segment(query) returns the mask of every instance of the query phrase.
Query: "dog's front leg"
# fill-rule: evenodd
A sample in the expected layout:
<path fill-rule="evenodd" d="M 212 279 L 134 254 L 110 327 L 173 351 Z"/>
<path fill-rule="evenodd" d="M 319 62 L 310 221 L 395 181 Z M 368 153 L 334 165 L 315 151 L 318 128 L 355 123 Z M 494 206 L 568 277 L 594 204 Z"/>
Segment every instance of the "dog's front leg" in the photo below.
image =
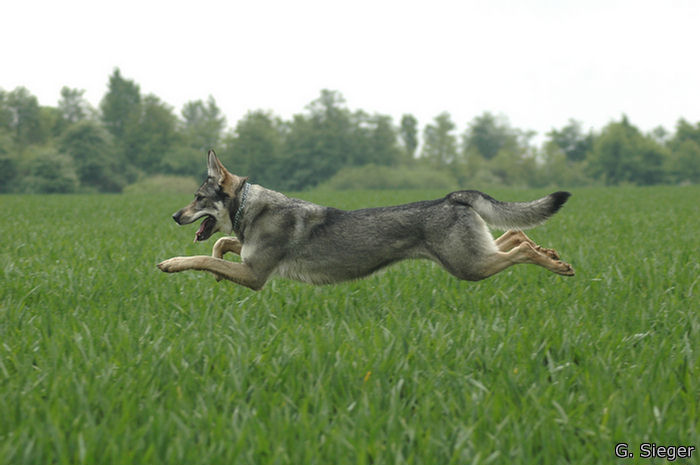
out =
<path fill-rule="evenodd" d="M 235 237 L 228 236 L 219 238 L 213 246 L 212 253 L 213 257 L 221 259 L 226 253 L 231 252 L 240 255 L 242 247 L 240 240 Z M 217 282 L 223 280 L 224 276 L 216 274 L 215 278 Z"/>
<path fill-rule="evenodd" d="M 231 252 L 240 255 L 242 247 L 242 244 L 238 238 L 234 237 L 227 236 L 221 238 L 217 240 L 213 247 L 212 252 L 212 256 L 216 258 L 222 258 L 226 253 Z"/>
<path fill-rule="evenodd" d="M 265 283 L 267 277 L 262 277 L 255 273 L 253 269 L 248 265 L 244 263 L 236 263 L 213 257 L 198 255 L 200 256 L 176 257 L 164 261 L 158 264 L 158 268 L 165 272 L 171 273 L 192 270 L 208 271 L 229 280 L 254 290 L 260 290 Z"/>

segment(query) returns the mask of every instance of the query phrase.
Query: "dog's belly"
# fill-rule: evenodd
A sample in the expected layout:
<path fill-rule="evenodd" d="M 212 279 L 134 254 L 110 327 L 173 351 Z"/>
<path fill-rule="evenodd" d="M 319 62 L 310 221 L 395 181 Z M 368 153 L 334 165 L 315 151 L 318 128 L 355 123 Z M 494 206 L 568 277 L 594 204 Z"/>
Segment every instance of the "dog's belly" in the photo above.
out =
<path fill-rule="evenodd" d="M 277 266 L 273 273 L 279 276 L 311 284 L 330 284 L 363 278 L 397 262 L 406 259 L 418 258 L 433 259 L 430 255 L 414 249 L 400 251 L 402 253 L 382 254 L 370 254 L 357 250 L 351 255 L 340 254 L 314 258 L 302 257 L 287 258 Z"/>
<path fill-rule="evenodd" d="M 279 276 L 311 284 L 329 284 L 354 278 L 351 277 L 345 278 L 336 276 L 335 270 L 323 269 L 305 260 L 287 260 L 278 265 L 273 273 Z"/>
<path fill-rule="evenodd" d="M 278 265 L 274 272 L 276 275 L 295 280 L 311 284 L 330 284 L 362 278 L 367 276 L 399 260 L 388 260 L 372 263 L 339 263 L 321 262 L 314 260 L 295 259 L 297 260 L 286 260 Z"/>

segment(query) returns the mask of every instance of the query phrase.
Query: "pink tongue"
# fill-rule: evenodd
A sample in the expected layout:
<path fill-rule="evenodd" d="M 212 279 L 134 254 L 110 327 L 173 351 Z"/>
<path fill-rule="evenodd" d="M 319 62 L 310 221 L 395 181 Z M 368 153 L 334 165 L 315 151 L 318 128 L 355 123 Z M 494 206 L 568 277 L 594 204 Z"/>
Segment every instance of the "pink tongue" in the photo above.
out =
<path fill-rule="evenodd" d="M 206 220 L 201 223 L 201 224 L 195 235 L 194 242 L 196 242 L 198 241 L 200 236 L 203 232 L 205 228 Z"/>

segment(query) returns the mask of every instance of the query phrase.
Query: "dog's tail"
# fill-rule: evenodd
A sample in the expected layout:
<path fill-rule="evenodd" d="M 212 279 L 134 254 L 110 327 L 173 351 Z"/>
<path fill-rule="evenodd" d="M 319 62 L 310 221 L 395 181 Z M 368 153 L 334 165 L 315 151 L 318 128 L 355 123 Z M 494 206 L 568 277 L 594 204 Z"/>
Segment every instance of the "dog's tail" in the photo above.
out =
<path fill-rule="evenodd" d="M 466 190 L 451 193 L 447 197 L 449 201 L 468 206 L 474 209 L 484 220 L 487 224 L 500 229 L 524 229 L 533 227 L 542 223 L 558 211 L 571 195 L 569 192 L 556 192 L 542 198 L 528 202 L 505 202 L 499 201 L 484 193 L 473 190 Z"/>

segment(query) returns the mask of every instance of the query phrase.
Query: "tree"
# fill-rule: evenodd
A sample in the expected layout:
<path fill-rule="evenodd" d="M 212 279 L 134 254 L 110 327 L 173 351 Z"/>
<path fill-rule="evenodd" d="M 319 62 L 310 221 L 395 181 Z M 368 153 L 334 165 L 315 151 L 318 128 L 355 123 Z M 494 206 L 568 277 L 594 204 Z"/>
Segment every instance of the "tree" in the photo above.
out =
<path fill-rule="evenodd" d="M 114 73 L 109 77 L 108 91 L 103 98 L 100 104 L 102 116 L 102 120 L 109 132 L 114 136 L 116 141 L 120 143 L 124 140 L 127 125 L 138 120 L 140 109 L 141 98 L 139 86 L 131 80 L 124 79 L 121 75 L 119 68 L 115 68 Z"/>
<path fill-rule="evenodd" d="M 14 150 L 12 138 L 7 131 L 0 127 L 0 193 L 12 192 L 13 188 L 12 183 L 18 175 L 18 165 L 17 160 L 13 155 Z"/>
<path fill-rule="evenodd" d="M 361 164 L 367 154 L 358 148 L 356 126 L 353 122 L 353 116 L 345 105 L 344 99 L 338 92 L 322 89 L 321 96 L 307 106 L 308 113 L 295 115 L 289 124 L 285 140 L 284 156 L 280 161 L 285 174 L 283 188 L 292 189 L 301 189 L 311 187 L 332 176 L 344 166 Z"/>
<path fill-rule="evenodd" d="M 676 131 L 674 136 L 670 143 L 672 144 L 679 144 L 687 140 L 691 140 L 700 145 L 700 122 L 694 125 L 681 118 L 677 123 L 676 127 Z"/>
<path fill-rule="evenodd" d="M 671 136 L 670 132 L 660 125 L 654 128 L 649 134 L 652 139 L 660 145 L 665 146 L 667 145 Z"/>
<path fill-rule="evenodd" d="M 457 140 L 453 132 L 456 126 L 452 121 L 449 113 L 444 112 L 434 118 L 434 124 L 429 124 L 425 127 L 423 136 L 424 144 L 421 155 L 421 157 L 435 166 L 446 166 L 451 164 L 457 159 Z"/>
<path fill-rule="evenodd" d="M 164 156 L 177 141 L 177 120 L 171 107 L 152 94 L 141 97 L 139 86 L 132 81 L 123 78 L 117 67 L 109 79 L 109 89 L 101 102 L 102 120 L 113 137 L 120 162 L 131 164 L 136 168 L 150 174 L 158 171 L 161 167 Z M 131 173 L 128 180 L 133 181 Z"/>
<path fill-rule="evenodd" d="M 13 135 L 15 143 L 21 151 L 25 146 L 33 144 L 42 144 L 46 142 L 48 138 L 48 133 L 46 129 L 42 124 L 41 109 L 36 98 L 25 87 L 18 87 L 7 95 L 4 106 L 7 109 L 3 112 L 9 115 L 9 127 L 10 131 Z"/>
<path fill-rule="evenodd" d="M 677 182 L 687 182 L 696 183 L 700 182 L 700 122 L 694 126 L 683 119 L 680 119 L 677 124 L 674 136 L 669 142 L 671 153 L 669 158 L 668 169 L 672 181 Z"/>
<path fill-rule="evenodd" d="M 160 168 L 163 159 L 177 140 L 178 135 L 176 130 L 177 120 L 172 108 L 153 95 L 147 95 L 130 115 L 125 124 L 123 138 L 126 160 L 139 169 L 150 174 L 156 173 Z"/>
<path fill-rule="evenodd" d="M 573 161 L 582 161 L 593 146 L 593 137 L 592 133 L 584 134 L 581 127 L 581 123 L 571 118 L 568 124 L 560 130 L 552 129 L 547 135 L 550 141 L 562 150 L 568 160 Z"/>
<path fill-rule="evenodd" d="M 693 140 L 687 139 L 674 149 L 670 156 L 669 165 L 669 169 L 671 176 L 671 180 L 681 183 L 700 183 L 700 145 Z"/>
<path fill-rule="evenodd" d="M 183 136 L 186 145 L 203 153 L 218 146 L 226 123 L 226 119 L 222 114 L 213 97 L 209 96 L 206 105 L 202 100 L 192 101 L 185 104 L 182 109 L 183 125 Z"/>
<path fill-rule="evenodd" d="M 501 150 L 509 150 L 512 152 L 519 152 L 518 136 L 518 132 L 510 127 L 506 119 L 502 117 L 498 118 L 486 111 L 484 114 L 475 118 L 469 125 L 463 136 L 463 148 L 465 156 L 468 158 L 471 153 L 475 153 L 487 160 L 494 158 Z"/>
<path fill-rule="evenodd" d="M 27 193 L 71 193 L 76 191 L 78 187 L 78 179 L 73 164 L 72 160 L 69 156 L 60 153 L 50 146 L 39 147 L 35 146 L 29 149 L 28 175 L 23 183 Z"/>
<path fill-rule="evenodd" d="M 90 105 L 84 97 L 85 90 L 71 89 L 65 86 L 60 90 L 61 97 L 58 103 L 58 109 L 63 119 L 69 124 L 77 123 L 88 118 L 93 111 Z"/>
<path fill-rule="evenodd" d="M 566 187 L 582 186 L 592 184 L 592 180 L 586 176 L 584 171 L 585 161 L 571 161 L 557 144 L 550 140 L 545 143 L 543 149 L 539 155 L 542 162 L 539 168 L 540 184 L 542 186 L 557 184 L 559 188 Z"/>
<path fill-rule="evenodd" d="M 657 143 L 654 139 L 648 136 L 644 136 L 640 139 L 637 149 L 636 158 L 632 164 L 632 172 L 631 181 L 639 185 L 653 185 L 663 182 L 666 175 L 664 168 L 669 157 L 668 151 Z"/>
<path fill-rule="evenodd" d="M 280 161 L 283 143 L 283 131 L 281 121 L 268 112 L 260 110 L 249 112 L 238 122 L 232 135 L 227 139 L 226 148 L 220 155 L 223 163 L 240 175 L 248 176 L 256 182 L 264 185 L 277 186 L 284 183 L 284 173 L 280 171 Z"/>
<path fill-rule="evenodd" d="M 4 131 L 8 132 L 8 133 L 12 131 L 13 113 L 9 106 L 8 99 L 8 94 L 4 90 L 0 88 L 0 131 Z"/>
<path fill-rule="evenodd" d="M 102 126 L 95 122 L 87 120 L 83 120 L 70 126 L 64 133 L 59 142 L 59 148 L 61 152 L 68 155 L 72 158 L 76 173 L 81 185 L 93 188 L 105 192 L 120 192 L 126 183 L 123 173 L 124 169 L 119 169 L 113 155 L 113 148 L 110 135 Z"/>
<path fill-rule="evenodd" d="M 63 119 L 58 108 L 57 107 L 41 106 L 39 109 L 39 115 L 40 125 L 42 129 L 44 139 L 42 143 L 47 143 L 53 138 L 59 137 L 68 124 Z"/>
<path fill-rule="evenodd" d="M 288 129 L 284 142 L 284 146 L 279 163 L 280 172 L 285 174 L 278 178 L 280 189 L 299 190 L 311 187 L 328 178 L 341 168 L 334 166 L 327 153 L 323 143 L 319 138 L 320 129 L 306 115 L 296 114 L 287 125 Z"/>
<path fill-rule="evenodd" d="M 412 114 L 404 114 L 401 120 L 399 133 L 406 156 L 406 160 L 414 160 L 415 154 L 418 144 L 418 121 Z"/>
<path fill-rule="evenodd" d="M 182 176 L 191 176 L 199 179 L 206 170 L 204 163 L 206 154 L 204 154 L 199 150 L 194 149 L 183 144 L 178 144 L 170 149 L 161 159 L 160 171 L 166 174 L 170 174 Z"/>
<path fill-rule="evenodd" d="M 397 134 L 390 116 L 377 114 L 373 116 L 367 121 L 369 125 L 369 146 L 370 148 L 368 158 L 370 163 L 389 166 L 398 164 L 402 158 L 400 149 L 397 143 Z"/>
<path fill-rule="evenodd" d="M 390 116 L 377 114 L 371 116 L 360 110 L 353 113 L 351 120 L 352 133 L 350 139 L 347 143 L 347 148 L 351 155 L 346 165 L 359 166 L 369 164 L 386 165 L 395 165 L 399 163 L 402 157 L 401 150 L 398 146 L 396 132 Z"/>
<path fill-rule="evenodd" d="M 7 103 L 7 94 L 4 90 L 0 89 L 0 193 L 12 192 L 12 183 L 18 175 L 17 160 L 13 155 L 14 151 L 14 141 L 11 132 L 12 113 Z"/>
<path fill-rule="evenodd" d="M 638 129 L 629 123 L 628 118 L 624 115 L 621 121 L 610 123 L 594 141 L 593 150 L 589 157 L 588 173 L 595 178 L 603 179 L 606 184 L 614 185 L 626 182 L 644 185 L 659 183 L 663 178 L 663 165 L 667 155 L 663 148 L 650 137 L 642 135 Z"/>
<path fill-rule="evenodd" d="M 310 113 L 309 120 L 316 128 L 320 143 L 318 147 L 317 155 L 324 159 L 325 165 L 331 167 L 332 174 L 343 165 L 350 164 L 361 164 L 365 154 L 359 152 L 353 142 L 353 138 L 355 126 L 352 116 L 346 105 L 345 99 L 339 92 L 323 89 L 319 98 L 311 102 L 307 107 Z"/>

